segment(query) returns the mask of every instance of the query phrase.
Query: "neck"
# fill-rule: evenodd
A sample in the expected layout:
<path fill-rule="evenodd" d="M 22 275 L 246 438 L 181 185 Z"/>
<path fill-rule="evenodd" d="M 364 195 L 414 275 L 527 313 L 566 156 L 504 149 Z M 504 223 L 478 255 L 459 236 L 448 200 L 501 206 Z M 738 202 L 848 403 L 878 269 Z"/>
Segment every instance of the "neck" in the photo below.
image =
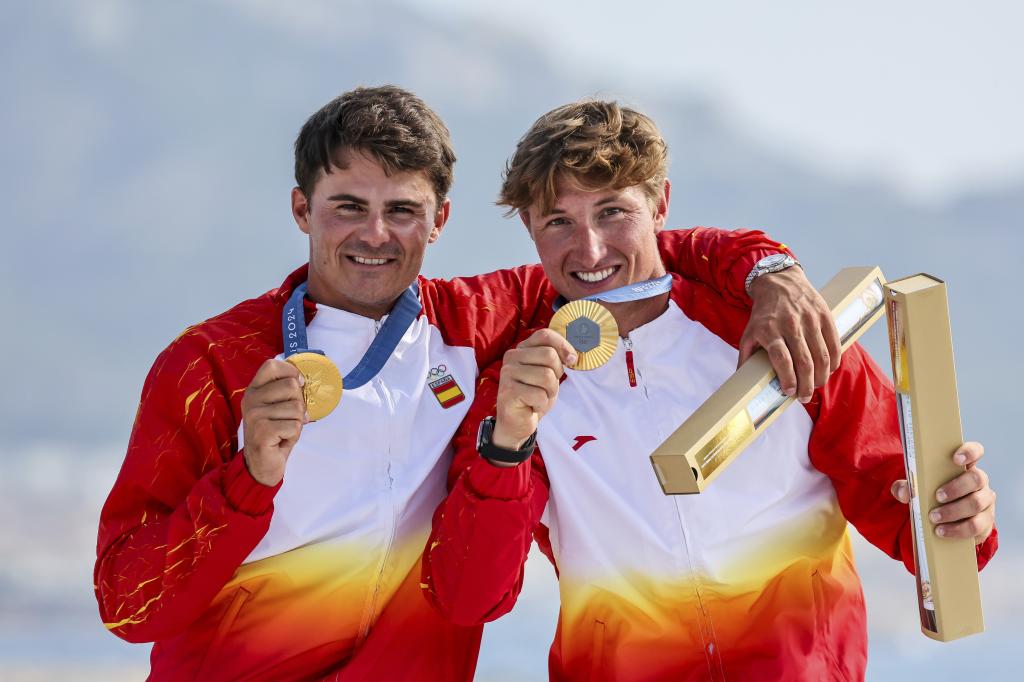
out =
<path fill-rule="evenodd" d="M 381 304 L 367 304 L 355 302 L 329 288 L 311 274 L 307 282 L 307 291 L 310 298 L 317 303 L 333 308 L 348 312 L 375 320 L 379 320 L 391 310 L 397 300 L 397 298 Z"/>
<path fill-rule="evenodd" d="M 602 303 L 611 313 L 616 321 L 620 337 L 625 337 L 635 329 L 655 319 L 663 313 L 668 307 L 669 293 L 665 293 L 657 296 L 641 300 L 619 303 Z"/>

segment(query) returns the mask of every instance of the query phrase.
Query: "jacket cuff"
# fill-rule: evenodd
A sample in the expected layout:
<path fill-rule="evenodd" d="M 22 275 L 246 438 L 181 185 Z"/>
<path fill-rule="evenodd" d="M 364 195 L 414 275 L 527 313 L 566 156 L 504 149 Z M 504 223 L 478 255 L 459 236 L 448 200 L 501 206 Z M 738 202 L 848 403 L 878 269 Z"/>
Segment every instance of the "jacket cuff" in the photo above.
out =
<path fill-rule="evenodd" d="M 506 500 L 515 500 L 523 498 L 528 494 L 532 468 L 532 459 L 511 467 L 502 467 L 491 464 L 486 459 L 480 458 L 470 466 L 464 476 L 466 485 L 470 492 L 480 498 L 492 498 Z"/>
<path fill-rule="evenodd" d="M 252 516 L 258 516 L 264 514 L 272 509 L 274 497 L 281 486 L 283 481 L 274 486 L 267 486 L 260 483 L 253 478 L 246 465 L 243 451 L 239 450 L 232 460 L 227 464 L 222 479 L 222 491 L 229 504 L 237 511 Z"/>
<path fill-rule="evenodd" d="M 984 568 L 995 553 L 998 548 L 998 531 L 996 527 L 993 527 L 992 532 L 986 540 L 980 544 L 976 546 L 976 553 L 979 571 Z"/>

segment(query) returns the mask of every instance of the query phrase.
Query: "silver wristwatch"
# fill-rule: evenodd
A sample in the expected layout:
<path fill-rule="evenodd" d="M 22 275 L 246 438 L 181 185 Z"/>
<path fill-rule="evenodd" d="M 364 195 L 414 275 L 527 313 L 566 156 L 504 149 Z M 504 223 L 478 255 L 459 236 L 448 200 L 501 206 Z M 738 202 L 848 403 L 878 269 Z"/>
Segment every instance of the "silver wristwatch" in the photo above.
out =
<path fill-rule="evenodd" d="M 799 262 L 791 256 L 783 253 L 767 256 L 758 261 L 747 276 L 745 282 L 745 289 L 749 295 L 751 285 L 756 278 L 765 274 L 778 272 L 793 266 L 800 266 Z"/>

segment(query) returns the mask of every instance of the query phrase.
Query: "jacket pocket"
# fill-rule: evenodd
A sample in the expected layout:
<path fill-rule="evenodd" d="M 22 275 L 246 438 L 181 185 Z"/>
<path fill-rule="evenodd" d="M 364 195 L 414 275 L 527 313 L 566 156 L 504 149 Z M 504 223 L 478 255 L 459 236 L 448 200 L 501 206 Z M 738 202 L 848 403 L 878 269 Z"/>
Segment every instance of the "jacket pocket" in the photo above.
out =
<path fill-rule="evenodd" d="M 234 594 L 216 630 L 197 670 L 195 680 L 206 679 L 207 674 L 223 645 L 225 639 L 231 631 L 238 616 L 244 605 L 251 597 L 251 593 L 247 588 L 239 586 Z"/>

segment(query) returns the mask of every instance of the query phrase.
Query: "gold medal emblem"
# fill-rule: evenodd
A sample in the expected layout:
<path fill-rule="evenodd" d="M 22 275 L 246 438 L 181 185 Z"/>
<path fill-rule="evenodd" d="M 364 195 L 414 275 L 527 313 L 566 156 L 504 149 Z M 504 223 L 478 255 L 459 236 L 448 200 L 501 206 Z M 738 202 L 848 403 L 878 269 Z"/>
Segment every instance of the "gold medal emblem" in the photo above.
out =
<path fill-rule="evenodd" d="M 311 420 L 316 421 L 325 417 L 333 411 L 340 401 L 343 390 L 343 381 L 339 371 L 332 361 L 323 354 L 308 352 L 302 352 L 290 356 L 285 360 L 297 367 L 305 379 L 303 390 L 306 409 Z"/>
<path fill-rule="evenodd" d="M 574 300 L 559 308 L 550 321 L 549 327 L 565 337 L 578 353 L 577 363 L 571 368 L 578 370 L 590 370 L 600 367 L 609 360 L 617 348 L 618 336 L 617 324 L 608 309 L 593 300 Z"/>

